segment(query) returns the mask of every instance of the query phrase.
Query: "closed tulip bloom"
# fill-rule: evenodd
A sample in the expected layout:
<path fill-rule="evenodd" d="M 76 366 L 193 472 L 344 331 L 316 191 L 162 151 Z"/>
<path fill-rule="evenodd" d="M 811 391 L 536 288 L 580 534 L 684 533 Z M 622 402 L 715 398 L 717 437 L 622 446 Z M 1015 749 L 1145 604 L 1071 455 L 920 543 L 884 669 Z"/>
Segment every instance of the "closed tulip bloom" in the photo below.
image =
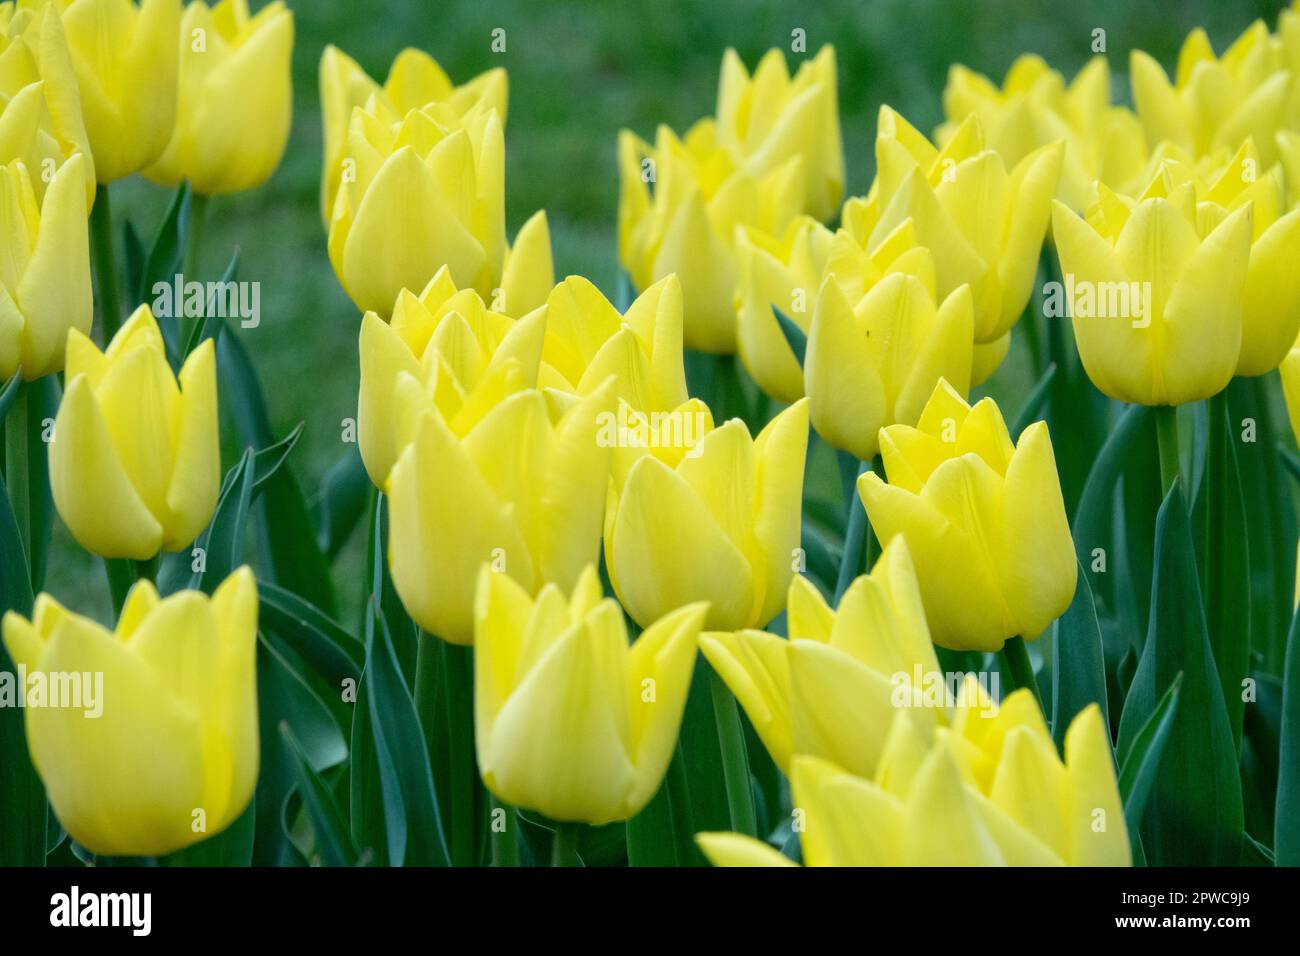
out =
<path fill-rule="evenodd" d="M 85 709 L 60 706 L 29 707 L 25 712 L 28 749 L 57 819 L 80 846 L 103 856 L 159 856 L 177 851 L 225 830 L 248 806 L 258 778 L 259 748 L 256 675 L 257 587 L 251 570 L 244 566 L 229 576 L 211 596 L 187 589 L 161 600 L 150 581 L 139 581 L 128 595 L 115 632 L 64 608 L 48 594 L 39 595 L 30 621 L 13 611 L 3 617 L 3 640 L 12 659 L 30 674 L 83 676 L 83 701 L 94 675 L 99 701 Z"/>
<path fill-rule="evenodd" d="M 535 599 L 508 575 L 481 568 L 475 608 L 475 727 L 479 769 L 488 788 L 504 802 L 542 812 L 551 819 L 600 825 L 628 819 L 641 811 L 659 789 L 675 747 L 693 672 L 697 639 L 707 609 L 700 603 L 683 607 L 652 623 L 630 646 L 621 608 L 603 595 L 594 565 L 588 565 L 577 578 L 569 598 L 554 584 L 545 585 Z"/>
<path fill-rule="evenodd" d="M 127 0 L 58 0 L 79 88 L 85 125 L 99 183 L 108 183 L 139 171 L 159 159 L 170 140 L 176 119 L 180 6 L 179 0 L 142 0 L 137 4 Z"/>
<path fill-rule="evenodd" d="M 783 53 L 776 48 L 766 52 L 751 77 L 736 52 L 729 48 L 723 56 L 717 108 L 719 141 L 743 158 L 746 169 L 759 178 L 781 167 L 792 158 L 799 158 L 805 169 L 802 211 L 819 220 L 832 218 L 843 194 L 844 168 L 837 95 L 837 73 L 834 47 L 826 45 L 813 58 L 802 62 L 793 78 L 789 74 Z"/>
<path fill-rule="evenodd" d="M 733 419 L 713 430 L 674 462 L 650 453 L 638 458 L 621 482 L 612 482 L 605 520 L 605 557 L 611 583 L 627 612 L 644 627 L 676 608 L 699 601 L 711 602 L 706 626 L 712 630 L 732 631 L 764 625 L 783 609 L 799 546 L 802 491 L 808 420 L 805 399 L 777 415 L 754 440 L 741 420 Z"/>
<path fill-rule="evenodd" d="M 293 13 L 277 0 L 250 17 L 247 0 L 222 0 L 211 8 L 199 0 L 188 5 L 181 20 L 179 59 L 179 88 L 176 123 L 168 145 L 158 161 L 144 171 L 147 178 L 170 185 L 187 179 L 198 194 L 219 195 L 251 189 L 268 180 L 279 164 L 288 139 L 292 109 L 291 58 L 294 35 Z"/>
<path fill-rule="evenodd" d="M 1178 405 L 1207 398 L 1224 389 L 1236 371 L 1242 350 L 1246 282 L 1251 263 L 1252 210 L 1249 203 L 1221 216 L 1199 213 L 1193 183 L 1172 187 L 1159 175 L 1135 201 L 1101 187 L 1099 198 L 1084 220 L 1058 202 L 1053 209 L 1053 229 L 1062 272 L 1075 300 L 1069 303 L 1079 355 L 1087 374 L 1100 391 L 1115 400 L 1146 405 Z M 1260 293 L 1281 300 L 1290 280 L 1276 291 Z M 1262 255 L 1261 268 L 1271 259 Z"/>
<path fill-rule="evenodd" d="M 882 430 L 880 446 L 889 485 L 871 471 L 859 477 L 858 490 L 875 533 L 883 544 L 902 534 L 914 561 L 933 642 L 954 650 L 997 651 L 1013 636 L 1035 639 L 1070 606 L 1076 583 L 1076 562 L 1047 425 L 1039 421 L 1027 427 L 1014 446 L 997 405 L 986 397 L 972 407 L 945 381 L 940 381 L 915 427 L 894 424 Z"/>
<path fill-rule="evenodd" d="M 914 697 L 923 704 L 912 711 L 918 727 L 928 735 L 936 726 L 948 724 L 950 703 L 947 692 L 924 699 L 925 683 L 942 683 L 923 609 L 913 565 L 905 542 L 897 537 L 884 551 L 871 573 L 855 580 L 834 611 L 808 579 L 795 575 L 790 584 L 787 607 L 789 640 L 765 632 L 707 633 L 700 638 L 703 653 L 737 698 L 774 761 L 788 776 L 793 754 L 811 754 L 831 760 L 857 774 L 869 777 L 874 773 L 901 693 L 909 704 Z"/>
<path fill-rule="evenodd" d="M 471 644 L 474 631 L 474 592 L 479 565 L 486 561 L 533 594 L 547 582 L 571 590 L 583 569 L 599 558 L 602 512 L 609 479 L 609 448 L 595 440 L 601 415 L 613 407 L 610 385 L 572 404 L 551 401 L 538 389 L 520 390 L 478 413 L 476 421 L 459 434 L 440 413 L 420 412 L 412 440 L 402 451 L 386 482 L 391 508 L 389 559 L 394 586 L 409 614 L 424 631 L 455 644 Z M 423 387 L 413 375 L 401 373 L 397 388 L 421 400 Z"/>
<path fill-rule="evenodd" d="M 928 249 L 913 247 L 895 257 L 891 270 L 852 305 L 833 276 L 822 287 L 812 321 L 804 367 L 805 386 L 810 400 L 811 421 L 820 436 L 837 449 L 848 451 L 860 460 L 870 460 L 878 452 L 880 428 L 897 423 L 914 425 L 939 380 L 947 379 L 960 395 L 968 393 L 972 366 L 973 304 L 969 286 L 959 286 L 940 302 L 936 297 L 935 265 Z"/>
<path fill-rule="evenodd" d="M 66 34 L 56 8 L 48 5 L 20 10 L 9 4 L 0 9 L 0 117 L 0 157 L 22 159 L 30 171 L 40 171 L 32 185 L 42 200 L 49 181 L 45 171 L 57 168 L 76 153 L 83 157 L 82 169 L 87 191 L 87 208 L 93 205 L 96 184 L 94 167 L 82 112 L 81 103 Z"/>
<path fill-rule="evenodd" d="M 162 335 L 147 305 L 139 306 L 103 353 L 79 330 L 68 331 L 66 389 L 57 415 L 48 459 L 54 506 L 80 546 L 104 557 L 148 560 L 161 550 L 176 551 L 187 547 L 208 524 L 218 499 L 221 478 L 214 348 L 208 339 L 190 354 L 176 377 L 168 366 Z"/>
<path fill-rule="evenodd" d="M 400 293 L 388 323 L 370 311 L 363 318 L 359 341 L 360 373 L 358 444 L 367 471 L 376 487 L 384 489 L 390 470 L 404 447 L 414 438 L 421 412 L 434 409 L 457 435 L 464 436 L 493 407 L 510 394 L 536 386 L 546 320 L 545 309 L 538 309 L 518 321 L 490 309 L 473 289 L 458 289 L 445 266 L 433 277 L 418 296 L 406 289 Z M 405 373 L 417 387 L 399 390 L 399 380 Z"/>
<path fill-rule="evenodd" d="M 57 169 L 42 202 L 38 201 L 28 169 L 20 159 L 0 167 L 0 241 L 6 253 L 0 261 L 0 380 L 6 380 L 18 370 L 29 381 L 64 368 L 66 342 L 71 328 L 88 334 L 93 317 L 86 201 L 83 170 L 88 161 L 78 152 Z"/>
<path fill-rule="evenodd" d="M 1002 337 L 1018 320 L 1029 300 L 1050 215 L 1050 203 L 1058 188 L 1065 143 L 1061 140 L 1032 150 L 1010 170 L 1000 154 L 987 146 L 978 115 L 967 117 L 940 151 L 892 109 L 881 107 L 876 144 L 877 178 L 866 198 L 844 213 L 862 245 L 873 251 L 905 221 L 912 219 L 917 243 L 930 249 L 935 259 L 938 297 L 945 298 L 960 285 L 969 285 L 975 304 L 975 343 L 988 343 Z"/>
<path fill-rule="evenodd" d="M 335 196 L 344 172 L 348 130 L 354 109 L 365 106 L 372 96 L 383 99 L 397 116 L 436 102 L 447 105 L 455 115 L 463 118 L 471 112 L 485 113 L 495 110 L 504 124 L 507 113 L 508 79 L 505 69 L 497 68 L 486 71 L 460 86 L 455 86 L 436 61 L 425 52 L 411 48 L 403 49 L 393 61 L 385 82 L 381 85 L 371 78 L 354 59 L 331 44 L 322 53 L 319 69 L 324 150 L 324 159 L 321 189 L 321 211 L 327 228 L 333 208 Z"/>

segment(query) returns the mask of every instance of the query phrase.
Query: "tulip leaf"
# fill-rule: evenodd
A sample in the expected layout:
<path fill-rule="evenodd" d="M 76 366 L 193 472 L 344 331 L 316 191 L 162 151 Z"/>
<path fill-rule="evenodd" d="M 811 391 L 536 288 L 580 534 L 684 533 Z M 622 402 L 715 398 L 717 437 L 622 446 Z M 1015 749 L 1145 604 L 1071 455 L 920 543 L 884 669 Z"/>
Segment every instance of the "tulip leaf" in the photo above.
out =
<path fill-rule="evenodd" d="M 160 859 L 160 865 L 172 867 L 243 867 L 251 865 L 256 834 L 256 802 L 255 797 L 242 814 L 222 831 L 198 843 Z"/>
<path fill-rule="evenodd" d="M 1050 397 L 1052 385 L 1057 373 L 1056 363 L 1050 363 L 1030 392 L 1013 421 L 1010 431 L 1011 436 L 1018 437 L 1026 427 L 1042 417 L 1042 413 Z"/>
<path fill-rule="evenodd" d="M 274 444 L 255 451 L 253 463 L 254 481 L 253 490 L 255 496 L 266 484 L 280 469 L 300 438 L 304 428 L 304 422 L 299 422 L 287 436 Z"/>
<path fill-rule="evenodd" d="M 364 674 L 356 687 L 351 734 L 348 789 L 349 797 L 349 832 L 353 843 L 365 854 L 370 855 L 376 865 L 387 865 L 387 831 L 384 815 L 383 791 L 370 721 L 367 681 Z"/>
<path fill-rule="evenodd" d="M 289 762 L 296 778 L 297 790 L 312 826 L 315 847 L 324 865 L 337 867 L 355 865 L 358 855 L 340 811 L 332 793 L 309 763 L 288 722 L 280 722 L 279 731 L 289 755 Z"/>
<path fill-rule="evenodd" d="M 629 275 L 626 270 L 619 268 L 614 305 L 620 314 L 625 314 L 635 299 L 636 295 L 635 288 Z"/>
<path fill-rule="evenodd" d="M 260 624 L 263 628 L 277 633 L 327 680 L 338 687 L 347 679 L 359 680 L 364 662 L 364 647 L 356 638 L 328 616 L 296 595 L 270 582 L 262 582 L 257 586 L 261 611 Z"/>
<path fill-rule="evenodd" d="M 426 739 L 413 700 L 402 675 L 387 624 L 372 598 L 366 626 L 366 676 L 370 683 L 367 698 L 381 784 L 387 832 L 387 854 L 390 865 L 445 866 L 450 863 L 442 829 Z"/>
<path fill-rule="evenodd" d="M 236 279 L 240 261 L 240 251 L 238 247 L 234 252 L 231 260 L 208 300 L 201 320 L 194 325 L 184 350 L 184 356 L 188 356 L 206 339 L 217 339 L 225 327 L 225 307 L 220 301 L 221 290 Z"/>
<path fill-rule="evenodd" d="M 1124 741 L 1127 745 L 1119 757 L 1121 764 L 1118 784 L 1124 807 L 1126 825 L 1131 839 L 1136 846 L 1147 802 L 1156 779 L 1168 740 L 1173 729 L 1182 677 L 1180 673 L 1164 694 L 1155 710 L 1131 741 Z"/>
<path fill-rule="evenodd" d="M 1095 702 L 1100 708 L 1104 726 L 1109 726 L 1108 705 L 1102 639 L 1091 588 L 1081 566 L 1079 566 L 1075 596 L 1069 608 L 1053 625 L 1052 703 L 1053 737 L 1059 749 L 1063 747 L 1066 733 L 1073 718 L 1089 704 Z"/>
<path fill-rule="evenodd" d="M 183 181 L 174 194 L 145 259 L 140 273 L 138 285 L 128 290 L 131 294 L 131 308 L 150 299 L 151 293 L 158 282 L 172 284 L 181 269 L 189 223 L 192 194 L 188 183 Z M 171 315 L 156 315 L 155 318 L 166 342 L 168 355 L 174 360 L 181 355 L 180 328 L 175 314 L 177 302 Z"/>
<path fill-rule="evenodd" d="M 6 416 L 19 390 L 23 384 L 22 371 L 16 371 L 0 390 L 0 425 L 3 425 Z"/>
<path fill-rule="evenodd" d="M 1288 635 L 1284 666 L 1277 791 L 1274 825 L 1274 850 L 1278 866 L 1300 866 L 1300 613 L 1294 615 Z"/>
<path fill-rule="evenodd" d="M 371 483 L 356 445 L 349 445 L 347 451 L 327 472 L 316 497 L 310 504 L 310 511 L 317 528 L 317 545 L 329 560 L 333 560 L 349 538 L 369 506 Z"/>
<path fill-rule="evenodd" d="M 802 369 L 805 362 L 807 347 L 807 334 L 790 318 L 774 305 L 772 309 L 781 330 L 797 361 Z"/>
<path fill-rule="evenodd" d="M 141 288 L 141 278 L 143 274 L 146 255 L 142 240 L 137 229 L 128 218 L 123 223 L 123 247 L 127 285 L 127 289 L 133 293 Z"/>
<path fill-rule="evenodd" d="M 243 561 L 243 532 L 251 503 L 255 476 L 253 449 L 247 449 L 240 461 L 226 476 L 211 523 L 196 542 L 195 547 L 202 550 L 204 556 L 201 568 L 193 573 L 188 587 L 210 593 Z"/>
<path fill-rule="evenodd" d="M 1150 413 L 1145 407 L 1135 405 L 1128 408 L 1121 416 L 1099 452 L 1086 481 L 1074 517 L 1072 528 L 1079 562 L 1086 568 L 1090 567 L 1094 549 L 1101 548 L 1108 553 L 1112 550 L 1114 537 L 1112 530 L 1115 489 L 1122 473 L 1125 460 L 1147 423 Z M 1091 582 L 1096 593 L 1110 593 L 1107 580 L 1094 578 Z"/>
<path fill-rule="evenodd" d="M 1152 865 L 1229 865 L 1238 859 L 1243 828 L 1243 805 L 1236 750 L 1208 636 L 1195 563 L 1190 523 L 1179 483 L 1174 483 L 1158 514 L 1150 623 L 1146 642 L 1120 718 L 1120 754 L 1132 753 L 1138 734 L 1158 708 L 1160 688 L 1168 687 L 1180 672 L 1184 673 L 1179 708 L 1150 797 L 1151 802 L 1141 833 L 1144 850 Z"/>

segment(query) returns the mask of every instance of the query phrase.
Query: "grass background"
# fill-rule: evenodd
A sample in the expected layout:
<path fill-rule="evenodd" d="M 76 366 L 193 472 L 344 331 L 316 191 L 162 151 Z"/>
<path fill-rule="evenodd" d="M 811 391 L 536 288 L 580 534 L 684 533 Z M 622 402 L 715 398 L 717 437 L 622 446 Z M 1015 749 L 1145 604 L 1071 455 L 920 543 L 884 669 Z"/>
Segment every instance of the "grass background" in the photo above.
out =
<path fill-rule="evenodd" d="M 558 276 L 583 273 L 613 296 L 617 274 L 615 235 L 617 192 L 616 133 L 626 126 L 649 138 L 659 122 L 681 130 L 713 108 L 722 50 L 734 46 L 749 67 L 772 45 L 788 49 L 793 28 L 805 29 L 809 54 L 833 42 L 839 62 L 839 96 L 850 194 L 865 192 L 873 174 L 872 144 L 878 107 L 888 102 L 926 131 L 942 120 L 940 96 L 950 63 L 959 62 L 999 79 L 1021 52 L 1037 52 L 1070 77 L 1090 58 L 1093 29 L 1104 28 L 1116 99 L 1126 102 L 1129 50 L 1144 48 L 1171 70 L 1184 35 L 1204 25 L 1219 52 L 1258 16 L 1274 27 L 1281 0 L 1102 0 L 1069 4 L 1053 0 L 828 0 L 815 4 L 787 0 L 648 0 L 620 4 L 608 0 L 435 2 L 431 0 L 288 0 L 295 15 L 294 118 L 289 146 L 279 171 L 259 189 L 210 203 L 201 278 L 216 278 L 236 245 L 242 249 L 241 279 L 261 282 L 262 323 L 258 329 L 239 331 L 260 372 L 278 434 L 307 423 L 292 462 L 309 497 L 329 465 L 342 454 L 341 421 L 356 414 L 358 312 L 341 290 L 329 265 L 318 207 L 321 145 L 317 65 L 327 43 L 340 46 L 381 82 L 394 55 L 405 45 L 429 50 L 457 83 L 496 65 L 510 70 L 510 99 L 507 129 L 507 224 L 512 233 L 537 207 L 548 210 Z M 108 619 L 108 593 L 99 562 L 78 549 L 56 519 L 47 589 L 78 609 Z M 137 178 L 113 186 L 115 216 L 132 219 L 148 240 L 171 194 Z M 1018 345 L 991 385 L 994 393 L 1028 387 L 1027 361 Z M 364 549 L 357 535 L 341 559 L 340 584 L 360 569 Z M 491 52 L 491 33 L 498 26 L 506 31 L 506 52 Z"/>

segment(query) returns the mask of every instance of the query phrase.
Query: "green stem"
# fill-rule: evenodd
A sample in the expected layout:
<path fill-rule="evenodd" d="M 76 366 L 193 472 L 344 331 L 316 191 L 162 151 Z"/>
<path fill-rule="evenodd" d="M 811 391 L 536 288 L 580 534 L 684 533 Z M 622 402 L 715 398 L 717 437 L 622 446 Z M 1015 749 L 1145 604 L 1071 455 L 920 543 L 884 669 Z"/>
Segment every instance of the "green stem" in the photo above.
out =
<path fill-rule="evenodd" d="M 491 798 L 491 815 L 493 819 L 491 830 L 491 849 L 493 865 L 499 867 L 519 867 L 516 814 L 513 807 L 500 801 L 494 794 Z M 504 814 L 504 828 L 498 829 L 495 818 L 499 809 Z"/>
<path fill-rule="evenodd" d="M 551 867 L 570 867 L 578 865 L 577 847 L 578 835 L 578 825 L 573 823 L 557 823 L 555 828 L 552 846 L 551 861 Z"/>
<path fill-rule="evenodd" d="M 182 268 L 185 281 L 201 281 L 200 267 L 201 245 L 209 197 L 195 192 L 191 190 L 189 218 L 186 228 L 186 237 Z M 190 341 L 194 327 L 203 322 L 203 316 L 186 316 L 180 329 L 182 346 Z"/>
<path fill-rule="evenodd" d="M 135 562 L 136 580 L 147 580 L 151 582 L 156 582 L 157 573 L 160 565 L 161 555 L 159 554 L 148 560 Z"/>
<path fill-rule="evenodd" d="M 836 606 L 853 581 L 860 574 L 867 545 L 867 519 L 865 508 L 859 499 L 855 480 L 849 484 L 846 493 L 848 513 L 845 541 L 835 592 Z M 860 476 L 873 469 L 870 462 L 860 462 L 856 475 Z"/>
<path fill-rule="evenodd" d="M 137 563 L 126 559 L 113 559 L 105 558 L 104 562 L 110 588 L 114 618 L 115 622 L 120 617 L 127 595 L 137 579 L 138 567 Z"/>
<path fill-rule="evenodd" d="M 745 742 L 736 702 L 722 679 L 716 672 L 710 671 L 710 687 L 722 759 L 724 781 L 732 831 L 751 836 L 757 836 L 757 825 Z"/>
<path fill-rule="evenodd" d="M 5 421 L 5 480 L 24 552 L 27 556 L 27 567 L 31 569 L 32 539 L 30 523 L 30 485 L 28 417 L 30 386 L 26 383 L 21 383 L 14 397 Z"/>
<path fill-rule="evenodd" d="M 1025 640 L 1020 636 L 1015 636 L 1006 641 L 1004 647 L 999 653 L 1011 676 L 1016 689 L 1029 688 L 1042 710 L 1042 699 Z"/>
<path fill-rule="evenodd" d="M 112 340 L 121 325 L 121 301 L 118 289 L 112 225 L 109 183 L 100 183 L 97 188 L 95 201 L 90 215 L 91 247 L 102 326 L 102 339 L 105 346 Z"/>
<path fill-rule="evenodd" d="M 477 858 L 475 835 L 477 827 L 474 803 L 474 795 L 477 772 L 474 751 L 474 736 L 472 648 L 441 642 L 444 657 L 443 682 L 446 727 L 450 768 L 448 781 L 451 797 L 451 820 L 450 847 L 452 863 L 456 866 L 473 866 Z"/>
<path fill-rule="evenodd" d="M 1167 495 L 1180 476 L 1180 461 L 1176 406 L 1156 406 L 1155 411 L 1158 440 L 1162 495 Z"/>

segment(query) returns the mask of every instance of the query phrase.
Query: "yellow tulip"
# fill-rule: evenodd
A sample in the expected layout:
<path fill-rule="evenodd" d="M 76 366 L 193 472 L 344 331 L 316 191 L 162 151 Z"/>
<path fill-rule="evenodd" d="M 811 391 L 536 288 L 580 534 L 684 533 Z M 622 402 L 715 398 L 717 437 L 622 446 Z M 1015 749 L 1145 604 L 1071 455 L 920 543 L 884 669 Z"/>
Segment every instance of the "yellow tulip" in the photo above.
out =
<path fill-rule="evenodd" d="M 1149 143 L 1170 140 L 1199 157 L 1222 147 L 1233 151 L 1246 137 L 1253 137 L 1267 166 L 1276 161 L 1275 132 L 1282 128 L 1294 128 L 1295 118 L 1288 109 L 1293 78 L 1279 47 L 1262 21 L 1255 21 L 1220 57 L 1216 57 L 1205 30 L 1198 28 L 1187 36 L 1181 48 L 1173 82 L 1156 60 L 1140 49 L 1131 53 L 1130 74 L 1136 110 L 1146 130 Z"/>
<path fill-rule="evenodd" d="M 1014 446 L 997 405 L 987 397 L 972 407 L 946 382 L 941 379 L 915 427 L 893 425 L 881 430 L 881 451 L 889 485 L 871 471 L 860 476 L 858 490 L 877 538 L 887 545 L 898 534 L 905 538 L 914 562 L 934 643 L 956 650 L 996 651 L 1012 636 L 1036 639 L 1071 604 L 1076 584 L 1076 562 L 1047 425 L 1039 421 L 1027 427 Z"/>
<path fill-rule="evenodd" d="M 609 448 L 596 440 L 600 418 L 612 408 L 611 384 L 574 403 L 551 402 L 539 389 L 521 389 L 458 422 L 426 409 L 418 413 L 413 438 L 401 452 L 386 482 L 391 508 L 389 559 L 395 589 L 413 620 L 428 633 L 459 645 L 473 641 L 473 596 L 479 564 L 488 561 L 495 571 L 504 571 L 531 594 L 548 582 L 571 590 L 583 568 L 599 559 L 602 509 L 609 480 Z M 415 376 L 404 372 L 398 376 L 396 403 L 399 415 L 428 401 L 426 389 Z"/>
<path fill-rule="evenodd" d="M 47 174 L 75 154 L 83 156 L 82 168 L 87 190 L 87 210 L 93 205 L 95 194 L 95 171 L 82 112 L 80 97 L 65 30 L 55 8 L 47 5 L 32 9 L 18 9 L 11 4 L 0 6 L 0 125 L 0 155 L 6 159 L 21 158 L 30 170 L 40 170 L 32 185 L 42 199 L 49 181 Z"/>
<path fill-rule="evenodd" d="M 245 566 L 228 577 L 211 596 L 186 590 L 161 600 L 150 582 L 141 580 L 129 593 L 115 632 L 67 610 L 46 593 L 38 598 L 30 621 L 13 611 L 3 617 L 3 637 L 10 656 L 28 675 L 53 688 L 55 678 L 82 677 L 82 704 L 89 684 L 98 690 L 94 707 L 30 706 L 25 713 L 28 748 L 54 812 L 75 841 L 95 853 L 107 856 L 151 856 L 168 854 L 221 832 L 240 816 L 250 801 L 258 778 L 259 747 L 256 680 L 257 588 L 252 572 Z"/>
<path fill-rule="evenodd" d="M 221 481 L 215 358 L 211 339 L 201 344 L 186 360 L 177 378 L 168 366 L 162 336 L 147 304 L 137 309 L 103 353 L 78 329 L 67 332 L 66 388 L 56 419 L 48 458 L 54 505 L 75 539 L 86 549 L 107 558 L 150 559 L 162 548 L 173 552 L 187 547 L 208 524 L 218 499 Z"/>
<path fill-rule="evenodd" d="M 138 5 L 130 0 L 55 0 L 61 13 L 79 89 L 81 106 L 98 181 L 105 184 L 130 175 L 155 162 L 164 153 L 176 120 L 180 0 L 140 0 Z"/>
<path fill-rule="evenodd" d="M 989 721 L 987 708 L 967 722 L 970 710 L 960 713 L 953 731 L 938 730 L 932 744 L 903 710 L 895 717 L 880 765 L 870 778 L 855 775 L 822 758 L 803 754 L 792 759 L 791 786 L 795 807 L 802 812 L 803 829 L 800 835 L 803 860 L 809 866 L 1129 866 L 1131 855 L 1108 735 L 1097 706 L 1092 703 L 1075 717 L 1067 731 L 1064 762 L 1059 757 L 1033 697 L 1025 689 L 1012 694 Z M 697 843 L 715 866 L 787 866 L 790 861 L 763 842 L 737 834 L 699 833 Z"/>
<path fill-rule="evenodd" d="M 176 123 L 169 142 L 158 161 L 144 171 L 148 178 L 168 185 L 188 180 L 199 195 L 221 195 L 253 188 L 268 180 L 279 164 L 288 139 L 292 111 L 291 58 L 294 35 L 294 15 L 279 0 L 275 0 L 250 17 L 246 0 L 222 0 L 210 8 L 198 0 L 187 5 L 181 22 L 179 56 L 179 88 Z"/>
<path fill-rule="evenodd" d="M 20 370 L 25 380 L 32 380 L 64 368 L 65 346 L 70 328 L 89 333 L 93 314 L 84 169 L 89 160 L 75 152 L 55 173 L 42 203 L 38 203 L 31 176 L 21 159 L 0 167 L 0 241 L 6 253 L 0 261 L 0 381 Z"/>
<path fill-rule="evenodd" d="M 612 482 L 605 514 L 605 557 L 611 583 L 630 616 L 644 627 L 675 609 L 700 600 L 711 603 L 706 625 L 712 630 L 734 631 L 766 624 L 782 610 L 798 555 L 803 477 L 808 425 L 806 400 L 802 400 L 775 417 L 754 440 L 739 418 L 711 431 L 687 451 L 675 448 L 677 460 L 649 453 L 638 458 L 621 482 Z"/>
<path fill-rule="evenodd" d="M 1053 208 L 1053 230 L 1081 361 L 1090 379 L 1104 394 L 1120 401 L 1149 405 L 1178 405 L 1207 398 L 1224 389 L 1237 369 L 1242 350 L 1245 292 L 1251 265 L 1252 210 L 1249 203 L 1223 216 L 1204 206 L 1198 210 L 1193 183 L 1171 187 L 1167 177 L 1156 176 L 1143 195 L 1132 201 L 1101 186 L 1098 200 L 1083 219 L 1058 202 Z M 1260 289 L 1259 321 L 1269 323 L 1273 305 L 1283 302 L 1290 278 L 1277 290 Z M 1276 276 L 1273 253 L 1262 243 L 1259 267 L 1264 283 Z"/>
<path fill-rule="evenodd" d="M 364 107 L 372 96 L 382 98 L 398 116 L 433 103 L 447 104 L 458 117 L 495 110 L 504 124 L 507 113 L 508 77 L 504 68 L 489 69 L 461 86 L 455 86 L 435 60 L 423 51 L 410 48 L 402 50 L 394 60 L 382 87 L 369 77 L 356 61 L 331 44 L 325 47 L 319 67 L 324 147 L 324 161 L 321 188 L 321 213 L 328 228 L 347 153 L 348 128 L 355 108 Z"/>
<path fill-rule="evenodd" d="M 943 687 L 911 559 L 902 538 L 891 541 L 870 573 L 855 580 L 833 611 L 816 588 L 800 575 L 792 579 L 788 596 L 788 640 L 765 632 L 709 633 L 701 636 L 701 651 L 737 698 L 774 761 L 788 775 L 793 754 L 810 754 L 831 760 L 859 775 L 871 777 L 882 754 L 887 730 L 901 698 L 909 702 L 924 693 L 926 683 Z M 917 725 L 928 734 L 936 725 L 947 725 L 949 702 L 947 692 L 913 711 Z"/>
<path fill-rule="evenodd" d="M 539 811 L 555 820 L 601 825 L 634 817 L 658 791 L 676 744 L 693 671 L 696 643 L 707 608 L 698 603 L 674 611 L 647 627 L 630 647 L 621 607 L 603 595 L 594 565 L 588 565 L 579 575 L 568 600 L 555 584 L 546 584 L 535 599 L 515 581 L 484 566 L 480 572 L 475 609 L 475 729 L 479 768 L 486 786 L 504 802 Z"/>
<path fill-rule="evenodd" d="M 877 256 L 897 247 L 904 251 L 892 253 L 885 274 L 854 303 L 845 296 L 835 276 L 827 280 L 820 292 L 809 333 L 804 368 L 805 385 L 810 401 L 811 422 L 820 436 L 837 449 L 849 451 L 860 460 L 869 460 L 878 452 L 880 428 L 897 423 L 913 426 L 939 380 L 945 378 L 963 396 L 969 391 L 973 357 L 974 312 L 970 286 L 960 285 L 940 301 L 936 296 L 935 262 L 929 250 L 913 245 L 909 220 L 877 249 Z"/>
<path fill-rule="evenodd" d="M 971 115 L 955 130 L 941 151 L 888 106 L 881 106 L 876 144 L 877 178 L 866 198 L 848 201 L 842 218 L 860 245 L 872 252 L 908 219 L 912 219 L 917 244 L 928 247 L 934 255 L 938 295 L 943 299 L 963 283 L 970 286 L 974 301 L 976 343 L 990 343 L 1008 332 L 1024 311 L 1035 283 L 1039 256 L 1048 225 L 1051 199 L 1057 191 L 1065 145 L 1062 140 L 1034 149 L 1009 170 L 1000 154 L 986 146 L 979 115 Z"/>
<path fill-rule="evenodd" d="M 536 385 L 546 322 L 546 309 L 537 309 L 518 321 L 488 308 L 474 289 L 457 289 L 446 266 L 441 268 L 418 296 L 405 289 L 399 294 L 389 323 L 370 311 L 363 318 L 359 339 L 360 371 L 358 445 L 372 483 L 382 489 L 402 449 L 415 437 L 420 413 L 428 408 L 438 412 L 456 435 L 463 437 L 488 411 L 507 396 Z M 404 389 L 398 386 L 403 374 L 413 379 Z"/>
<path fill-rule="evenodd" d="M 766 52 L 751 78 L 735 51 L 728 48 L 723 57 L 717 107 L 718 139 L 736 155 L 744 158 L 746 168 L 758 179 L 782 166 L 792 158 L 798 158 L 804 166 L 804 197 L 801 209 L 819 221 L 833 217 L 842 196 L 845 174 L 839 122 L 836 60 L 833 46 L 826 45 L 811 59 L 803 62 L 792 79 L 789 74 L 783 53 L 776 48 Z"/>

